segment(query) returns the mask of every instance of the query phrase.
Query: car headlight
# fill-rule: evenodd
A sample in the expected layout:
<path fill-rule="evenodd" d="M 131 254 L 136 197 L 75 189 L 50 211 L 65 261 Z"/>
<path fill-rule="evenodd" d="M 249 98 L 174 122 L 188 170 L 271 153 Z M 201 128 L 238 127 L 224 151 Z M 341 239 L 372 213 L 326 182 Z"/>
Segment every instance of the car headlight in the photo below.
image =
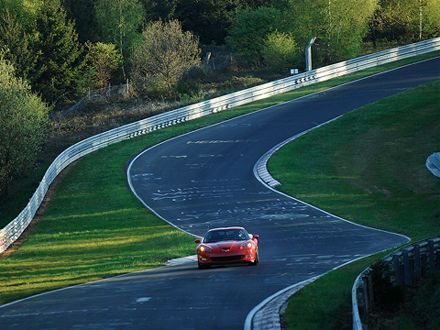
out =
<path fill-rule="evenodd" d="M 202 245 L 202 246 L 199 247 L 199 251 L 202 252 L 210 252 L 211 250 L 211 248 Z"/>
<path fill-rule="evenodd" d="M 251 242 L 244 242 L 246 243 L 242 243 L 241 248 L 252 248 L 253 246 Z"/>

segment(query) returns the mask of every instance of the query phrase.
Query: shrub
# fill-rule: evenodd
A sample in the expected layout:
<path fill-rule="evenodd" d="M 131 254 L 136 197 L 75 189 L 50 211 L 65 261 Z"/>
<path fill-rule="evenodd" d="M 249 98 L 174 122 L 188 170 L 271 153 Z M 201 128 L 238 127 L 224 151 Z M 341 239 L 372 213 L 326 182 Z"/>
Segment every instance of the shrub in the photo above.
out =
<path fill-rule="evenodd" d="M 293 37 L 286 33 L 276 31 L 269 34 L 264 41 L 262 52 L 263 59 L 266 66 L 274 70 L 282 72 L 287 70 L 293 65 L 291 64 L 295 62 L 295 58 L 297 53 L 297 46 L 295 41 Z"/>

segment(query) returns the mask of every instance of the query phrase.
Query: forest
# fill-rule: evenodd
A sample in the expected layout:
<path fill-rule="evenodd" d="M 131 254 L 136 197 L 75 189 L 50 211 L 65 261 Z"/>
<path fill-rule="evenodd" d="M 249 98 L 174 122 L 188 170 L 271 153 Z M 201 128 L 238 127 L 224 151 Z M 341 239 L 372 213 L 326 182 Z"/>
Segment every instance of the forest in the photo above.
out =
<path fill-rule="evenodd" d="M 318 37 L 313 54 L 315 66 L 321 66 L 380 49 L 440 36 L 440 1 L 435 0 L 157 0 L 0 0 L 0 196 L 7 194 L 13 179 L 25 174 L 31 169 L 48 138 L 53 114 L 74 103 L 88 92 L 114 85 L 130 82 L 130 99 L 169 100 L 173 102 L 206 96 L 205 90 L 221 80 L 233 80 L 237 77 L 253 75 L 260 78 L 251 81 L 262 81 L 260 77 L 287 76 L 290 68 L 304 69 L 304 47 L 311 37 Z"/>

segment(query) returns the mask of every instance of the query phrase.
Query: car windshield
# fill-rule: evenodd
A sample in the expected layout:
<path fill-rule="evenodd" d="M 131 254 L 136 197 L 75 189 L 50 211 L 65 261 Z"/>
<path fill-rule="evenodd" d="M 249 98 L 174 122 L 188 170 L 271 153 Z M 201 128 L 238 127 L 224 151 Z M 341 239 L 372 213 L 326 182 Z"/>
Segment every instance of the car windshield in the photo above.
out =
<path fill-rule="evenodd" d="M 250 237 L 248 233 L 243 229 L 228 229 L 226 230 L 217 230 L 209 231 L 205 236 L 203 240 L 204 243 L 212 243 L 224 241 L 244 241 L 249 239 Z"/>

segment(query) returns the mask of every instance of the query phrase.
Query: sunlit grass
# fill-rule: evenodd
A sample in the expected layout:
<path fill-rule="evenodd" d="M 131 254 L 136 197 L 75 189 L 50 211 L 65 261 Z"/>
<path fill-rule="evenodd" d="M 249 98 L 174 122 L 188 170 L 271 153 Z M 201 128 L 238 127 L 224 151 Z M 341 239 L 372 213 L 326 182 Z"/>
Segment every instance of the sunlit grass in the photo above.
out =
<path fill-rule="evenodd" d="M 169 226 L 145 209 L 129 190 L 126 182 L 125 169 L 129 159 L 148 147 L 170 138 L 201 127 L 269 106 L 282 103 L 304 95 L 320 91 L 347 81 L 356 79 L 400 65 L 400 62 L 308 87 L 187 123 L 161 130 L 136 139 L 117 144 L 87 156 L 72 166 L 68 174 L 59 185 L 42 221 L 38 224 L 35 230 L 19 248 L 9 257 L 0 259 L 0 303 L 4 303 L 36 293 L 125 273 L 162 265 L 166 260 L 195 253 L 195 246 L 191 237 Z M 32 191 L 31 187 L 39 180 L 33 178 L 23 190 L 21 197 L 6 204 L 8 208 L 3 212 L 0 224 L 6 225 L 24 206 Z M 417 58 L 417 60 L 437 55 L 437 53 Z"/>
<path fill-rule="evenodd" d="M 416 240 L 432 237 L 440 233 L 440 180 L 432 175 L 425 167 L 426 158 L 440 148 L 440 80 L 377 102 L 345 115 L 340 119 L 309 133 L 281 149 L 269 162 L 269 168 L 274 177 L 282 183 L 280 190 L 342 217 L 362 224 L 405 234 Z M 355 278 L 372 260 L 358 262 L 331 273 L 292 297 L 285 315 L 286 321 L 289 329 L 351 328 L 351 287 Z"/>

